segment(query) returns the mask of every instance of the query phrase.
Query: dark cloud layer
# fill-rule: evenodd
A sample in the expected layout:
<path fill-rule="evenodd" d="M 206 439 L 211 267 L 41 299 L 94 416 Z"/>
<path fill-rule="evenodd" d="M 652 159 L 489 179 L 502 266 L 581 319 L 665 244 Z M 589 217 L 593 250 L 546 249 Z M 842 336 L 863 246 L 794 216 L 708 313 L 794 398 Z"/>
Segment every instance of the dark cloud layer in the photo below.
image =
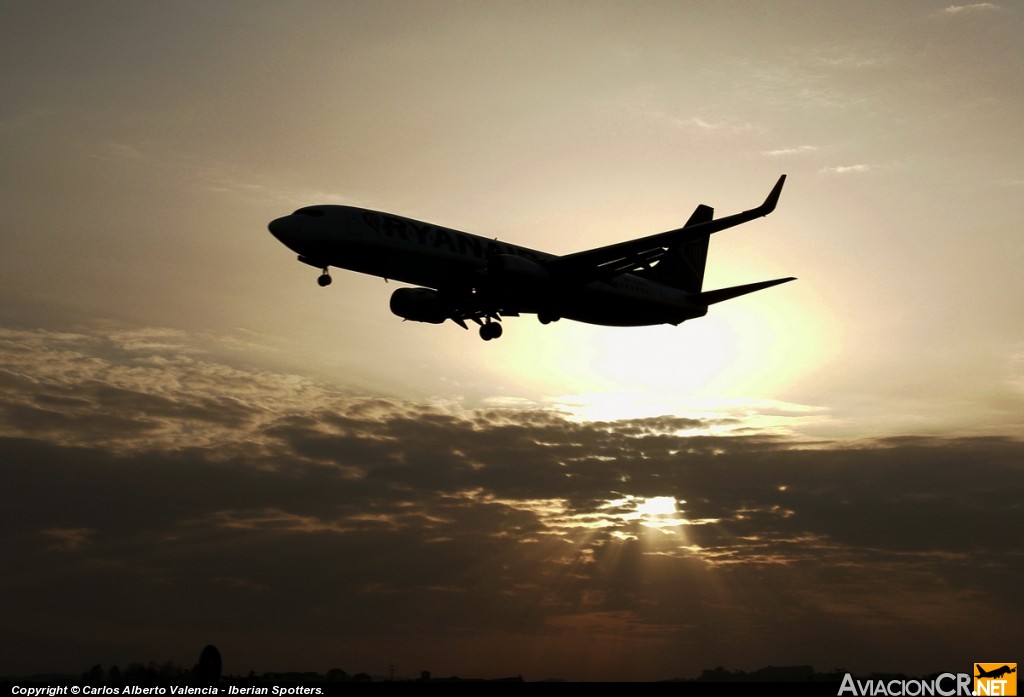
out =
<path fill-rule="evenodd" d="M 0 547 L 9 569 L 2 577 L 6 672 L 83 669 L 91 664 L 173 659 L 186 664 L 205 642 L 220 645 L 229 671 L 331 668 L 384 672 L 391 662 L 410 675 L 427 668 L 442 673 L 644 679 L 696 674 L 703 667 L 810 663 L 821 669 L 960 670 L 973 660 L 1002 660 L 1020 646 L 1024 557 L 1024 443 L 1010 438 L 901 438 L 859 443 L 806 443 L 748 430 L 720 436 L 683 436 L 705 422 L 684 416 L 583 424 L 540 409 L 458 411 L 427 405 L 353 397 L 288 376 L 234 368 L 212 355 L 186 351 L 187 340 L 7 331 L 2 338 Z"/>

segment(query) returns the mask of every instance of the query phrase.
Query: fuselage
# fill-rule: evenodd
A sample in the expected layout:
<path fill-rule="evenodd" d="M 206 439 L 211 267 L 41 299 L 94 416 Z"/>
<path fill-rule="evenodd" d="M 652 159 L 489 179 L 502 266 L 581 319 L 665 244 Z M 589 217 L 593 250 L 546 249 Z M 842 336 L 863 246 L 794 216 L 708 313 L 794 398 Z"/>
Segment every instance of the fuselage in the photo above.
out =
<path fill-rule="evenodd" d="M 693 301 L 691 294 L 636 274 L 621 274 L 607 281 L 595 281 L 579 286 L 544 277 L 545 263 L 558 259 L 555 255 L 387 213 L 346 206 L 321 205 L 302 208 L 269 224 L 269 229 L 277 239 L 297 253 L 301 261 L 319 268 L 337 267 L 429 288 L 444 293 L 482 293 L 506 314 L 538 313 L 601 325 L 636 326 L 668 323 L 674 324 L 706 314 L 707 306 Z"/>

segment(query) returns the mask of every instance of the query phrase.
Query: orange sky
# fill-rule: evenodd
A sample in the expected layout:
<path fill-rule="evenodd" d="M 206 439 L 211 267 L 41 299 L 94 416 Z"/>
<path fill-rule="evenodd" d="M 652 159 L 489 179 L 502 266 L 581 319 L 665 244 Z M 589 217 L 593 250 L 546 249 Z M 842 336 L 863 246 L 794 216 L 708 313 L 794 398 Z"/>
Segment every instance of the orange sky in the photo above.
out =
<path fill-rule="evenodd" d="M 589 679 L 650 679 L 696 674 L 703 668 L 798 664 L 878 670 L 949 670 L 1010 655 L 1020 644 L 1020 460 L 1024 362 L 1021 224 L 1024 220 L 1022 8 L 1009 3 L 912 2 L 630 3 L 8 3 L 1 12 L 0 205 L 0 469 L 6 525 L 0 552 L 26 561 L 2 581 L 9 631 L 0 675 L 172 659 L 185 664 L 212 640 L 231 671 L 288 669 L 460 673 Z M 497 343 L 456 327 L 404 323 L 387 310 L 394 283 L 338 271 L 328 290 L 265 230 L 267 221 L 310 203 L 342 203 L 383 210 L 562 254 L 678 227 L 700 202 L 725 215 L 757 205 L 781 172 L 790 176 L 775 214 L 712 238 L 706 288 L 792 275 L 800 281 L 716 306 L 706 318 L 675 327 L 628 329 L 511 319 Z M 996 612 L 1008 622 L 987 634 L 973 620 Z M 52 630 L 39 631 L 33 613 L 43 606 Z M 86 602 L 111 586 L 117 598 Z"/>

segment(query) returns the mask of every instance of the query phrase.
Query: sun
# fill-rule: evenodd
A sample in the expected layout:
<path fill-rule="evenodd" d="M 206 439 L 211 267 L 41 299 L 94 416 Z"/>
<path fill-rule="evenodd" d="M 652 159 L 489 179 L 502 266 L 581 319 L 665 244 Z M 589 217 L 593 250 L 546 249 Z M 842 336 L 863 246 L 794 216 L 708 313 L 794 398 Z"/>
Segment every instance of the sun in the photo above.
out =
<path fill-rule="evenodd" d="M 652 520 L 658 520 L 666 516 L 674 516 L 678 513 L 676 498 L 669 495 L 643 499 L 637 506 L 637 512 L 645 522 Z"/>
<path fill-rule="evenodd" d="M 734 304 L 713 307 L 708 316 L 674 326 L 602 327 L 566 321 L 544 326 L 532 321 L 518 322 L 515 333 L 502 345 L 487 347 L 490 393 L 563 413 L 570 419 L 586 422 L 607 422 L 670 415 L 705 421 L 704 435 L 733 419 L 749 420 L 780 413 L 814 409 L 800 401 L 808 386 L 838 356 L 843 345 L 842 328 L 819 306 L 805 302 L 787 302 L 767 297 L 738 299 Z"/>
<path fill-rule="evenodd" d="M 678 506 L 685 502 L 670 496 L 642 497 L 626 494 L 617 498 L 608 500 L 597 510 L 597 516 L 605 522 L 603 526 L 611 530 L 611 535 L 620 539 L 636 539 L 638 534 L 649 532 L 658 532 L 668 535 L 675 535 L 680 528 L 689 523 L 682 516 Z"/>

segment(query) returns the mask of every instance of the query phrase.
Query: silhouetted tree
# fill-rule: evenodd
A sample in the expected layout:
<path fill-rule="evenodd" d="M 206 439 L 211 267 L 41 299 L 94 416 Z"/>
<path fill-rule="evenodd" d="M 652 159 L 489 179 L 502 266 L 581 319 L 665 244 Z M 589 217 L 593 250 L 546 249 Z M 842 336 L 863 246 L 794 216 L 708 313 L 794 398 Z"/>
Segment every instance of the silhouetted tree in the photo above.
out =
<path fill-rule="evenodd" d="M 211 644 L 206 646 L 203 650 L 200 656 L 199 663 L 193 670 L 193 675 L 197 680 L 207 684 L 216 683 L 220 679 L 222 667 L 222 662 L 220 654 L 217 648 Z"/>
<path fill-rule="evenodd" d="M 158 671 L 152 662 L 148 667 L 140 663 L 131 663 L 124 671 L 123 675 L 126 682 L 143 686 L 152 686 L 156 685 L 158 675 Z"/>
<path fill-rule="evenodd" d="M 337 682 L 343 682 L 348 680 L 349 678 L 348 674 L 343 670 L 339 668 L 335 668 L 330 670 L 329 670 L 326 676 L 328 681 Z"/>
<path fill-rule="evenodd" d="M 175 682 L 180 682 L 183 678 L 187 677 L 188 672 L 182 667 L 177 665 L 170 661 L 161 666 L 158 671 L 158 680 L 163 684 Z"/>
<path fill-rule="evenodd" d="M 82 674 L 82 682 L 92 685 L 96 685 L 103 684 L 104 680 L 104 671 L 101 664 L 95 664 L 87 671 Z"/>

